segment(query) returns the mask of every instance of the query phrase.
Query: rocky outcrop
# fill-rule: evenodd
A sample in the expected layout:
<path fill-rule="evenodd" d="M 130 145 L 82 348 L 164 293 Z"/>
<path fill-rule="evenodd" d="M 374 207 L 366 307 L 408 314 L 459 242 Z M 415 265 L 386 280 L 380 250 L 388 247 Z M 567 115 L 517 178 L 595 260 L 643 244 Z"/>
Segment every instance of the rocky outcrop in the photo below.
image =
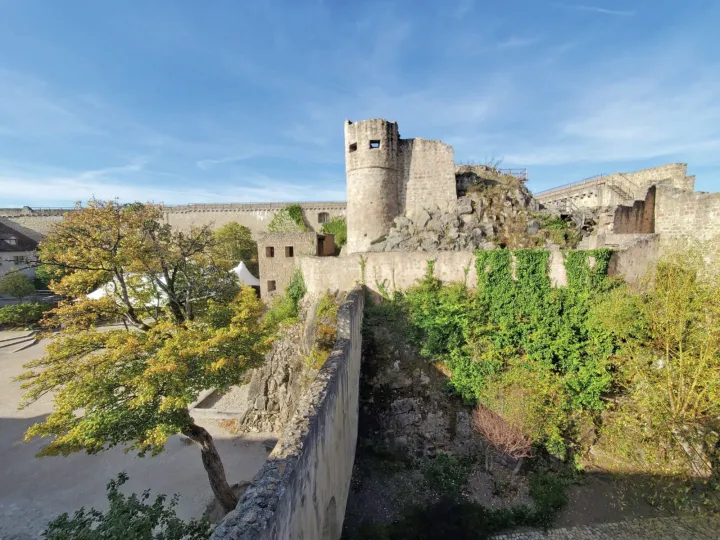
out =
<path fill-rule="evenodd" d="M 536 233 L 540 226 L 532 217 L 532 212 L 538 211 L 539 205 L 521 181 L 507 183 L 487 182 L 473 185 L 468 188 L 466 195 L 458 198 L 454 210 L 445 213 L 436 206 L 420 210 L 411 215 L 397 217 L 388 235 L 373 243 L 369 251 L 471 251 L 479 249 L 490 249 L 507 244 L 513 237 Z"/>

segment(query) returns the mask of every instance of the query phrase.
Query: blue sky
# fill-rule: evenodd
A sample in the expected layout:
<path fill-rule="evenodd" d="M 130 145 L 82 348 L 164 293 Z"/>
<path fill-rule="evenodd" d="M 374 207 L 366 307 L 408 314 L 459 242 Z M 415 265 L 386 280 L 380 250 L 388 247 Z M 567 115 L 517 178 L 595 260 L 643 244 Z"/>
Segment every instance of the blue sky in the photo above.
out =
<path fill-rule="evenodd" d="M 481 162 L 502 157 L 504 167 L 528 167 L 531 188 L 536 191 L 601 173 L 632 170 L 674 161 L 688 162 L 698 190 L 720 191 L 720 2 L 709 0 L 566 0 L 455 0 L 433 1 L 319 0 L 253 1 L 225 0 L 81 1 L 0 0 L 0 206 L 65 206 L 92 196 L 168 203 L 345 199 L 342 120 L 381 117 L 399 121 L 401 136 L 441 139 L 453 145 L 457 162 Z"/>

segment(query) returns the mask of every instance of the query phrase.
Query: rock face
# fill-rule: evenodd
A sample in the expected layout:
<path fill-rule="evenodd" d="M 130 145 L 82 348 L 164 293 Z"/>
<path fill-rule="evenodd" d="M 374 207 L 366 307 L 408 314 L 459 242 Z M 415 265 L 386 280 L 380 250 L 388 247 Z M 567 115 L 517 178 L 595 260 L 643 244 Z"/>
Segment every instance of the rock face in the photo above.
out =
<path fill-rule="evenodd" d="M 245 403 L 236 408 L 245 412 L 237 421 L 238 432 L 265 432 L 280 433 L 295 412 L 302 393 L 311 383 L 317 373 L 317 369 L 307 363 L 306 358 L 315 339 L 314 326 L 318 298 L 307 297 L 302 300 L 298 320 L 295 324 L 285 327 L 274 343 L 271 351 L 267 354 L 265 363 L 250 372 L 248 389 L 245 395 Z"/>
<path fill-rule="evenodd" d="M 504 183 L 487 181 L 469 187 L 466 195 L 458 198 L 454 210 L 445 213 L 436 206 L 425 208 L 410 215 L 396 217 L 388 235 L 371 245 L 369 250 L 374 252 L 387 251 L 473 251 L 479 249 L 491 249 L 506 244 L 513 235 L 521 235 L 533 229 L 536 233 L 540 226 L 532 219 L 531 212 L 539 211 L 539 205 L 521 181 Z"/>
<path fill-rule="evenodd" d="M 361 415 L 360 438 L 375 449 L 382 449 L 415 457 L 431 457 L 441 453 L 469 456 L 474 455 L 483 448 L 483 438 L 472 429 L 472 409 L 464 405 L 459 398 L 448 396 L 446 375 L 426 359 L 421 358 L 415 348 L 405 343 L 400 328 L 374 328 L 363 338 L 368 340 L 361 379 Z"/>
<path fill-rule="evenodd" d="M 298 323 L 286 329 L 283 335 L 274 343 L 272 350 L 267 356 L 263 366 L 251 371 L 244 416 L 238 420 L 238 431 L 279 433 L 290 419 L 295 410 L 307 376 L 307 369 L 303 360 L 302 349 L 297 345 L 303 341 L 303 324 Z"/>

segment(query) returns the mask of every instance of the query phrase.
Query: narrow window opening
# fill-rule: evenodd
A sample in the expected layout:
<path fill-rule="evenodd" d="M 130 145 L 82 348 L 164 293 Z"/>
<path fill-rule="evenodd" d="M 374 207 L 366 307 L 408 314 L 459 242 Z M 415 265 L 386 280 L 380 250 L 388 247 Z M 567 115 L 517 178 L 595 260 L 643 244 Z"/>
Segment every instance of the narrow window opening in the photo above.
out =
<path fill-rule="evenodd" d="M 369 148 L 372 149 L 379 149 L 380 147 L 380 140 L 371 140 L 369 143 Z"/>
<path fill-rule="evenodd" d="M 357 149 L 357 143 L 353 143 L 349 145 L 349 152 L 355 152 Z"/>
<path fill-rule="evenodd" d="M 285 249 L 285 256 L 289 258 L 294 257 L 294 247 L 292 246 L 286 246 Z"/>
<path fill-rule="evenodd" d="M 267 288 L 268 292 L 272 292 L 276 291 L 276 281 L 274 280 L 271 280 L 267 281 Z"/>
<path fill-rule="evenodd" d="M 322 212 L 318 214 L 318 223 L 323 224 L 328 222 L 329 218 L 329 213 L 325 212 Z"/>
<path fill-rule="evenodd" d="M 267 258 L 271 258 L 274 257 L 274 247 L 269 246 L 265 248 Z"/>

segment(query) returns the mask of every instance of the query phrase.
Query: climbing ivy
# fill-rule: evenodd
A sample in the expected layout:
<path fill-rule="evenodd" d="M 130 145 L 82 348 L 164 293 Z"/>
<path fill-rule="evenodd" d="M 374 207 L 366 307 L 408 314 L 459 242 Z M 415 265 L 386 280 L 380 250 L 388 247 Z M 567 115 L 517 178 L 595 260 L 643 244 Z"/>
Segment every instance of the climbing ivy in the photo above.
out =
<path fill-rule="evenodd" d="M 566 259 L 569 287 L 553 289 L 549 276 L 549 252 L 545 250 L 494 250 L 477 252 L 475 264 L 479 284 L 474 292 L 461 284 L 442 284 L 434 275 L 434 261 L 429 261 L 426 276 L 399 301 L 407 311 L 414 338 L 420 346 L 422 354 L 447 366 L 452 374 L 448 385 L 468 402 L 480 402 L 514 419 L 519 426 L 557 455 L 565 455 L 569 432 L 581 421 L 603 408 L 602 396 L 610 390 L 611 377 L 607 364 L 613 350 L 613 342 L 607 334 L 596 330 L 588 322 L 588 311 L 597 301 L 598 294 L 612 286 L 606 275 L 611 252 L 607 250 L 568 253 Z"/>

